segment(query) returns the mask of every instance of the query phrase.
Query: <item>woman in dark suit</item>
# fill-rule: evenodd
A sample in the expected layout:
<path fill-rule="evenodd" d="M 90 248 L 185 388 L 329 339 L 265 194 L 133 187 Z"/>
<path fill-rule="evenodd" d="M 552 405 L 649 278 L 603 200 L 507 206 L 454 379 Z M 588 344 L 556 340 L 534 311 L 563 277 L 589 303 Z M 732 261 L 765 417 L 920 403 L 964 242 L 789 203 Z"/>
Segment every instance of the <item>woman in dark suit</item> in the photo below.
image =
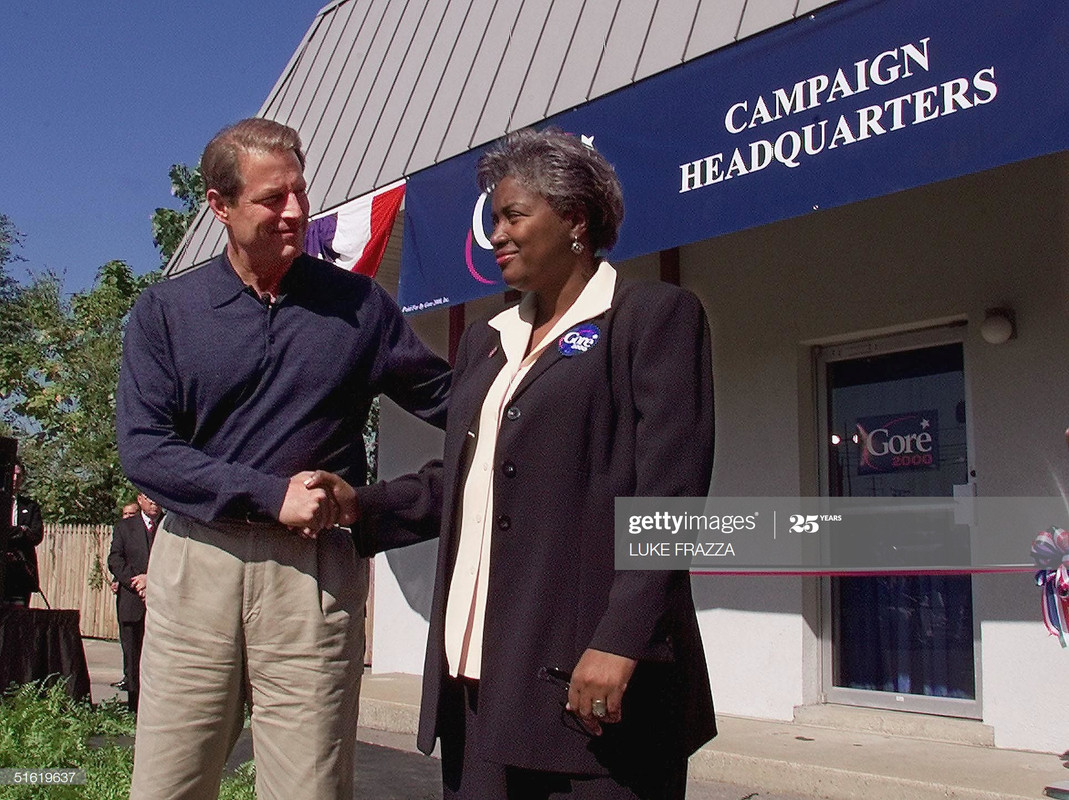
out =
<path fill-rule="evenodd" d="M 363 529 L 379 551 L 433 535 L 428 517 L 441 519 L 439 555 L 424 678 L 419 744 L 426 753 L 441 739 L 445 798 L 683 798 L 688 756 L 716 733 L 708 675 L 686 572 L 614 570 L 614 498 L 632 496 L 705 496 L 710 483 L 714 434 L 710 334 L 702 306 L 693 294 L 668 284 L 624 282 L 597 254 L 613 247 L 624 210 L 616 172 L 601 155 L 568 134 L 525 130 L 511 135 L 478 164 L 479 186 L 492 193 L 493 249 L 506 284 L 525 293 L 520 303 L 464 332 L 455 367 L 443 467 L 358 491 Z"/>

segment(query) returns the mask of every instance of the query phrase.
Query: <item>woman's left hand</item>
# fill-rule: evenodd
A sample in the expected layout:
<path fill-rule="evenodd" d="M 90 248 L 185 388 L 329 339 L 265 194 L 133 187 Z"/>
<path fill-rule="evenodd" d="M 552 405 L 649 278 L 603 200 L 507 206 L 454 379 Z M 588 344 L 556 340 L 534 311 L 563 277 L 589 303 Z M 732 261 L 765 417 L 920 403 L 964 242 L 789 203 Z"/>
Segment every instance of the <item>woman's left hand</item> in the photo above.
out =
<path fill-rule="evenodd" d="M 637 664 L 636 660 L 615 654 L 593 649 L 586 649 L 572 673 L 569 689 L 567 710 L 574 712 L 589 733 L 596 736 L 602 733 L 602 723 L 617 723 L 622 719 L 621 706 L 623 694 Z"/>

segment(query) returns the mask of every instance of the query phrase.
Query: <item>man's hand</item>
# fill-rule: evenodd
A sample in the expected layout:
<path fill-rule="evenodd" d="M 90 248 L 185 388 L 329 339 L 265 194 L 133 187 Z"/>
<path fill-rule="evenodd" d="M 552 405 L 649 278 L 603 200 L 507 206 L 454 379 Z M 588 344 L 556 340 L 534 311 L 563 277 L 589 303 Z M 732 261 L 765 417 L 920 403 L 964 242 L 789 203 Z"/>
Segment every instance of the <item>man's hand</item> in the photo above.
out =
<path fill-rule="evenodd" d="M 602 723 L 615 723 L 621 721 L 621 703 L 623 694 L 637 664 L 636 660 L 615 654 L 593 649 L 586 649 L 572 673 L 569 688 L 567 709 L 575 714 L 590 733 L 596 736 L 602 733 Z M 599 716 L 594 713 L 595 701 L 604 703 L 604 714 Z"/>
<path fill-rule="evenodd" d="M 320 530 L 332 527 L 339 522 L 339 508 L 331 491 L 312 484 L 312 480 L 319 472 L 305 471 L 291 477 L 279 516 L 279 521 L 286 526 L 297 529 L 300 534 L 309 538 L 315 538 Z"/>
<path fill-rule="evenodd" d="M 360 515 L 356 493 L 353 487 L 336 474 L 317 469 L 306 483 L 307 488 L 313 489 L 322 488 L 330 492 L 339 510 L 337 525 L 350 526 L 358 520 Z"/>
<path fill-rule="evenodd" d="M 147 574 L 140 574 L 131 578 L 131 588 L 144 600 L 146 591 L 147 579 Z"/>

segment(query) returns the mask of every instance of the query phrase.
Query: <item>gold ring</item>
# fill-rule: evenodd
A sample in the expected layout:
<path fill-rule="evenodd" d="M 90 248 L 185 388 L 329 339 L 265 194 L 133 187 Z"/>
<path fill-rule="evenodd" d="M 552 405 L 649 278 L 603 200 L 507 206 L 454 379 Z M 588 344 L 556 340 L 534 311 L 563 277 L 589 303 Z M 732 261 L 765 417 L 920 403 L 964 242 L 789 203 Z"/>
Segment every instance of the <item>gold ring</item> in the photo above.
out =
<path fill-rule="evenodd" d="M 592 713 L 595 718 L 604 718 L 607 714 L 607 708 L 606 701 L 602 699 L 596 699 L 592 701 Z"/>

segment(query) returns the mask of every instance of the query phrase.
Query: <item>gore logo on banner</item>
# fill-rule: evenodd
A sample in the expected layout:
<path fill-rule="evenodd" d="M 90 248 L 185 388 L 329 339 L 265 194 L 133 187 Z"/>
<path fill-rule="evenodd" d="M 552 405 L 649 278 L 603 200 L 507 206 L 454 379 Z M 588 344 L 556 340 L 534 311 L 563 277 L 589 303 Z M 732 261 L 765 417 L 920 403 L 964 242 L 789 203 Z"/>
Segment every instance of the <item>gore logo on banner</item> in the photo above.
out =
<path fill-rule="evenodd" d="M 938 447 L 938 413 L 935 409 L 859 418 L 856 422 L 857 440 L 860 453 L 858 475 L 876 474 L 923 469 L 935 469 L 939 468 Z"/>

